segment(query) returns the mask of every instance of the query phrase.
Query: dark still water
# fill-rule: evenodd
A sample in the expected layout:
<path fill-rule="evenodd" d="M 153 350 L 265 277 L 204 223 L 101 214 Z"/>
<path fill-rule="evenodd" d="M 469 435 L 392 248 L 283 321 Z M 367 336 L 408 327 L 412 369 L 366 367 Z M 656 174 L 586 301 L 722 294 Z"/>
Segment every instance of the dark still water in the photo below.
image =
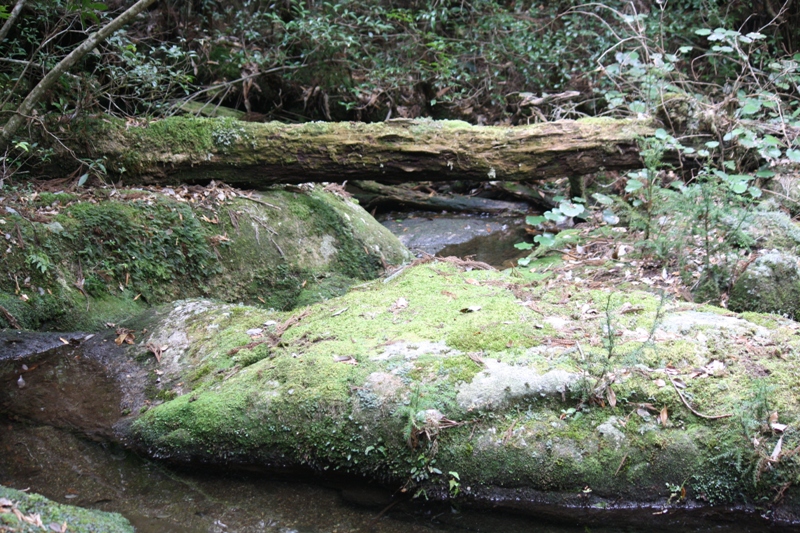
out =
<path fill-rule="evenodd" d="M 394 501 L 389 491 L 368 485 L 331 487 L 321 480 L 291 481 L 262 475 L 176 470 L 135 456 L 114 446 L 88 441 L 61 430 L 46 426 L 36 427 L 0 418 L 0 484 L 40 493 L 58 502 L 122 513 L 140 533 L 271 532 L 282 533 L 409 532 L 466 532 L 609 533 L 613 532 L 700 531 L 730 533 L 791 530 L 770 528 L 766 522 L 746 525 L 723 523 L 702 528 L 659 527 L 660 517 L 654 516 L 650 527 L 584 527 L 577 525 L 551 524 L 529 517 L 516 516 L 507 513 L 460 510 L 440 505 L 426 507 L 422 502 L 403 502 L 385 510 Z"/>

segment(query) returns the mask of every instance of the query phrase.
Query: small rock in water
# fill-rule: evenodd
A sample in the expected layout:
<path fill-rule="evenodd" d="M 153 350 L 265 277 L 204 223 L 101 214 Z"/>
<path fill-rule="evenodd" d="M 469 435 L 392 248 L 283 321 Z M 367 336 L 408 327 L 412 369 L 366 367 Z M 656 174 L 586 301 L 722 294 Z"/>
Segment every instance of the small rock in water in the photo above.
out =
<path fill-rule="evenodd" d="M 20 389 L 25 387 L 26 385 L 26 383 L 21 374 L 18 380 L 17 379 L 17 384 Z"/>

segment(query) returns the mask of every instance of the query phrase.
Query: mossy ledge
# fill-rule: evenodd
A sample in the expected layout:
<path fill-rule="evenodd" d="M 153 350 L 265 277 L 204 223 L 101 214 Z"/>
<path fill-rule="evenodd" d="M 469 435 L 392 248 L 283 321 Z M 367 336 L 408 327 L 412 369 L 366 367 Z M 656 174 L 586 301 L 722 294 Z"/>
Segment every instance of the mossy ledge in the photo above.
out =
<path fill-rule="evenodd" d="M 259 193 L 240 194 L 228 189 L 224 202 L 187 201 L 185 197 L 137 189 L 97 190 L 84 195 L 32 193 L 5 200 L 12 210 L 0 217 L 0 223 L 12 237 L 0 259 L 0 307 L 0 327 L 63 331 L 96 330 L 137 315 L 149 306 L 181 298 L 202 296 L 284 310 L 337 296 L 353 284 L 377 277 L 386 265 L 400 264 L 412 257 L 399 241 L 355 203 L 313 186 L 290 190 L 277 188 Z M 202 189 L 197 195 L 201 199 L 208 198 Z"/>
<path fill-rule="evenodd" d="M 8 510 L 0 511 L 0 530 L 18 533 L 27 533 L 40 532 L 44 530 L 56 530 L 49 527 L 52 524 L 58 527 L 58 532 L 66 524 L 66 531 L 77 533 L 134 533 L 134 527 L 120 514 L 82 508 L 56 503 L 40 495 L 19 491 L 0 485 L 0 499 L 7 499 L 10 503 Z M 12 506 L 26 518 L 36 515 L 40 518 L 43 528 L 19 519 L 15 513 L 10 510 Z"/>
<path fill-rule="evenodd" d="M 313 471 L 357 475 L 431 497 L 481 503 L 519 489 L 555 506 L 591 506 L 621 509 L 628 505 L 673 510 L 722 505 L 755 506 L 791 522 L 799 509 L 794 484 L 800 469 L 792 454 L 764 469 L 764 459 L 780 440 L 785 451 L 800 446 L 796 432 L 765 430 L 771 411 L 790 427 L 798 421 L 796 323 L 775 316 L 757 323 L 714 307 L 664 303 L 646 292 L 606 292 L 569 284 L 555 288 L 510 273 L 460 271 L 448 263 L 431 263 L 407 269 L 387 283 L 373 282 L 341 297 L 293 312 L 296 320 L 277 342 L 269 342 L 271 329 L 288 320 L 291 314 L 199 301 L 176 302 L 143 342 L 170 344 L 161 361 L 161 387 L 170 393 L 162 404 L 158 400 L 132 424 L 132 444 L 154 457 L 177 461 L 274 468 L 303 467 Z M 614 406 L 580 402 L 597 376 L 582 373 L 606 358 L 612 362 L 606 375 L 615 398 Z M 604 347 L 605 307 L 610 296 L 616 345 L 611 358 Z M 698 412 L 734 415 L 712 420 L 691 413 L 670 382 L 685 384 L 682 394 Z M 658 311 L 662 314 L 653 337 L 647 338 Z M 613 313 L 624 305 L 634 312 Z"/>

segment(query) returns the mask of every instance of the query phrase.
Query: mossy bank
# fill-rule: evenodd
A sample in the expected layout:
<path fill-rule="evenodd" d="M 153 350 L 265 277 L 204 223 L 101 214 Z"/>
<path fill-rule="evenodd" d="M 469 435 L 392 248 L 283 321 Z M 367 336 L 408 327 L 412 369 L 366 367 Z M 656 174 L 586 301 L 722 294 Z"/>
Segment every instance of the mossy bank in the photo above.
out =
<path fill-rule="evenodd" d="M 513 274 L 482 271 L 463 272 L 451 264 L 433 262 L 409 268 L 387 282 L 374 281 L 339 298 L 288 313 L 195 300 L 174 303 L 165 310 L 145 340 L 130 349 L 159 372 L 158 392 L 132 425 L 132 443 L 153 456 L 177 461 L 280 468 L 301 466 L 319 472 L 340 472 L 375 479 L 422 496 L 463 500 L 497 497 L 500 490 L 525 489 L 556 505 L 615 507 L 634 503 L 662 508 L 733 503 L 796 511 L 794 483 L 800 470 L 792 452 L 800 443 L 793 428 L 797 421 L 797 323 L 779 317 L 754 314 L 738 316 L 718 308 L 665 302 L 647 293 L 594 290 L 579 282 L 554 285 Z M 159 366 L 144 348 L 145 342 L 166 347 Z"/>
<path fill-rule="evenodd" d="M 136 189 L 96 189 L 81 195 L 23 192 L 7 196 L 0 218 L 0 227 L 5 235 L 6 249 L 0 253 L 0 327 L 61 330 L 92 330 L 135 315 L 148 306 L 180 298 L 202 296 L 284 310 L 341 294 L 352 284 L 376 277 L 387 265 L 400 264 L 411 256 L 402 245 L 354 202 L 312 186 L 247 194 L 215 186 L 165 189 L 158 192 Z"/>
<path fill-rule="evenodd" d="M 126 519 L 119 514 L 81 508 L 56 503 L 41 496 L 0 486 L 0 530 L 12 533 L 28 533 L 44 531 L 67 531 L 77 533 L 133 533 L 134 529 Z"/>

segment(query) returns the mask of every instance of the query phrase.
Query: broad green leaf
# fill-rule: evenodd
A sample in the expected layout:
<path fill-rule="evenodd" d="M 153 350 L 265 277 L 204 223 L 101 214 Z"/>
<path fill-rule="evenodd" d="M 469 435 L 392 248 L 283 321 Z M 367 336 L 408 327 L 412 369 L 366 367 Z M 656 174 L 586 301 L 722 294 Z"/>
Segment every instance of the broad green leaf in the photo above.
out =
<path fill-rule="evenodd" d="M 654 135 L 657 139 L 662 140 L 666 139 L 669 136 L 667 131 L 663 128 L 659 128 L 655 131 Z"/>
<path fill-rule="evenodd" d="M 757 198 L 761 197 L 762 193 L 761 189 L 757 187 L 752 186 L 748 188 L 749 195 L 750 194 L 753 198 Z"/>
<path fill-rule="evenodd" d="M 763 169 L 765 170 L 760 170 L 755 173 L 756 177 L 763 178 L 771 178 L 775 176 L 775 172 L 769 170 Z M 787 151 L 787 157 L 788 155 L 788 151 Z"/>
<path fill-rule="evenodd" d="M 787 158 L 791 161 L 800 163 L 800 150 L 794 149 L 787 149 L 786 154 Z"/>
<path fill-rule="evenodd" d="M 552 210 L 544 213 L 544 217 L 548 220 L 557 223 L 563 221 L 565 217 L 558 208 Z"/>
<path fill-rule="evenodd" d="M 731 184 L 731 189 L 734 193 L 738 194 L 742 194 L 743 193 L 748 189 L 747 182 L 743 181 L 739 181 Z"/>
<path fill-rule="evenodd" d="M 610 197 L 601 193 L 595 193 L 591 196 L 600 204 L 605 205 L 612 205 L 615 201 Z"/>
<path fill-rule="evenodd" d="M 702 29 L 698 29 L 693 32 L 697 35 L 702 36 L 707 36 L 711 34 L 712 32 L 710 29 L 706 28 L 700 28 Z"/>
<path fill-rule="evenodd" d="M 717 141 L 710 141 L 705 143 L 705 146 L 709 148 L 710 149 L 716 148 L 719 146 L 719 142 Z"/>
<path fill-rule="evenodd" d="M 634 192 L 642 188 L 644 184 L 640 181 L 635 179 L 629 179 L 626 185 L 625 190 L 627 192 Z"/>
<path fill-rule="evenodd" d="M 640 101 L 634 101 L 629 104 L 628 107 L 631 112 L 639 114 L 643 114 L 647 112 L 647 107 L 645 103 Z"/>
<path fill-rule="evenodd" d="M 529 257 L 525 257 L 527 258 L 521 258 L 517 261 L 519 266 L 523 266 L 524 267 L 529 265 L 531 261 L 531 258 Z"/>
<path fill-rule="evenodd" d="M 614 212 L 609 209 L 604 209 L 602 215 L 603 221 L 610 225 L 614 225 L 618 224 L 620 220 L 618 216 Z"/>
<path fill-rule="evenodd" d="M 542 233 L 544 234 L 534 236 L 534 241 L 544 247 L 549 247 L 555 244 L 555 235 L 548 233 Z"/>
<path fill-rule="evenodd" d="M 517 243 L 513 246 L 517 249 L 522 250 L 529 250 L 533 249 L 534 245 L 532 243 L 522 242 L 521 243 Z"/>
<path fill-rule="evenodd" d="M 574 217 L 579 215 L 584 212 L 585 209 L 583 205 L 576 203 L 568 201 L 564 201 L 558 206 L 562 214 L 568 217 Z"/>
<path fill-rule="evenodd" d="M 750 115 L 758 112 L 761 108 L 761 103 L 757 101 L 748 101 L 740 110 L 742 115 Z"/>

